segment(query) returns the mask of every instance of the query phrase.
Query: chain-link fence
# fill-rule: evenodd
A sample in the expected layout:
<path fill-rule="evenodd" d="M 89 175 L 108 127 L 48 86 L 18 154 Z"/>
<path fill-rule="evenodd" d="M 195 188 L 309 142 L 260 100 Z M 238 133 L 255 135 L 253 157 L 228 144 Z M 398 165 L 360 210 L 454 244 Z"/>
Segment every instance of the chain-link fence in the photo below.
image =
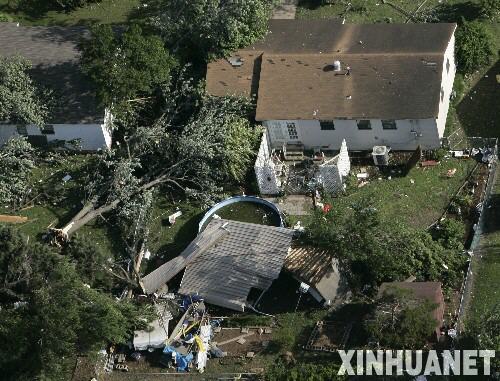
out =
<path fill-rule="evenodd" d="M 498 164 L 498 154 L 497 139 L 493 139 L 494 143 L 493 150 L 493 160 L 490 164 L 489 169 L 486 186 L 481 197 L 480 204 L 480 214 L 477 222 L 474 226 L 474 233 L 470 245 L 467 249 L 471 257 L 469 263 L 467 271 L 461 290 L 461 296 L 457 319 L 455 326 L 458 332 L 463 331 L 466 312 L 470 302 L 472 294 L 472 289 L 475 275 L 478 274 L 478 270 L 480 263 L 480 256 L 476 255 L 476 249 L 478 248 L 481 236 L 484 230 L 486 218 L 488 218 L 488 208 L 490 198 L 497 174 L 496 172 Z M 481 142 L 480 138 L 473 138 L 475 142 Z M 487 140 L 483 140 L 485 143 Z"/>

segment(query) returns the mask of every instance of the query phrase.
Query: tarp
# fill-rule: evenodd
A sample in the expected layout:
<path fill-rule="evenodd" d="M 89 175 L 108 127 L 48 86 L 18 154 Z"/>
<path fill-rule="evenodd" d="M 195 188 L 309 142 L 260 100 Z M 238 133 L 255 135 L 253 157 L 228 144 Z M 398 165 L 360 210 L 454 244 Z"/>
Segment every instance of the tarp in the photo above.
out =
<path fill-rule="evenodd" d="M 164 355 L 168 355 L 170 354 L 176 365 L 177 369 L 177 371 L 184 372 L 188 370 L 188 365 L 192 362 L 193 358 L 193 354 L 191 353 L 186 354 L 188 355 L 182 355 L 178 352 L 176 351 L 174 347 L 168 346 L 166 346 L 163 351 Z"/>

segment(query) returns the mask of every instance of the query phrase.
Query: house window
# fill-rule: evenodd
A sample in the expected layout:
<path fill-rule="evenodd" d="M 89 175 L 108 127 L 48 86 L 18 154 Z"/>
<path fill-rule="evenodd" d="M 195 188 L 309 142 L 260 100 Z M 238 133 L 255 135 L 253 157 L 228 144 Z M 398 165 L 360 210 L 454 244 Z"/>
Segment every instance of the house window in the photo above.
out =
<path fill-rule="evenodd" d="M 447 58 L 446 67 L 447 73 L 449 73 L 450 67 L 450 62 L 449 58 Z"/>
<path fill-rule="evenodd" d="M 28 136 L 27 128 L 26 125 L 17 125 L 17 133 L 20 135 L 24 136 Z"/>
<path fill-rule="evenodd" d="M 384 130 L 395 130 L 396 128 L 396 121 L 394 120 L 382 120 L 382 126 Z"/>
<path fill-rule="evenodd" d="M 371 130 L 371 125 L 370 120 L 358 120 L 357 123 L 358 129 L 361 130 Z"/>
<path fill-rule="evenodd" d="M 41 133 L 45 135 L 50 135 L 55 134 L 55 133 L 53 125 L 43 125 L 45 126 L 41 129 Z"/>
<path fill-rule="evenodd" d="M 442 87 L 441 88 L 440 92 L 440 96 L 441 102 L 442 102 L 444 98 L 444 91 Z"/>
<path fill-rule="evenodd" d="M 298 135 L 295 123 L 291 122 L 287 122 L 287 129 L 290 141 L 291 140 L 298 140 Z"/>
<path fill-rule="evenodd" d="M 324 121 L 320 121 L 320 124 L 321 130 L 335 130 L 334 124 L 333 120 L 322 120 Z"/>

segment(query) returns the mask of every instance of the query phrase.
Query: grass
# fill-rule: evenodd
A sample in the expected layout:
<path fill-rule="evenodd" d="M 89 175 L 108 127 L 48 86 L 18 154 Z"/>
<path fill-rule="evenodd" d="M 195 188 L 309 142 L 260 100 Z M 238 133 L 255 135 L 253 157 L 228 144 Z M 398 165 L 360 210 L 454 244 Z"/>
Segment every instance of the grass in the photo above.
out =
<path fill-rule="evenodd" d="M 480 319 L 483 314 L 492 308 L 500 305 L 500 280 L 499 276 L 500 272 L 500 175 L 497 174 L 495 187 L 493 189 L 490 201 L 491 208 L 487 209 L 487 217 L 484 232 L 475 258 L 478 262 L 473 273 L 474 278 L 472 294 L 472 300 L 470 304 L 467 317 L 472 321 Z"/>
<path fill-rule="evenodd" d="M 0 0 L 0 13 L 7 14 L 12 17 L 13 21 L 26 25 L 74 25 L 81 24 L 86 25 L 94 23 L 119 24 L 127 22 L 130 16 L 137 10 L 141 3 L 139 0 L 102 0 L 98 3 L 89 5 L 67 12 L 58 10 L 48 9 L 43 6 L 44 2 L 39 0 Z"/>
<path fill-rule="evenodd" d="M 397 177 L 397 172 L 390 180 L 385 176 L 380 176 L 381 180 L 376 176 L 372 176 L 370 182 L 362 188 L 353 188 L 347 195 L 333 200 L 335 202 L 348 206 L 353 202 L 367 196 L 374 200 L 374 205 L 380 212 L 383 217 L 404 222 L 415 227 L 426 228 L 439 218 L 455 193 L 463 183 L 475 164 L 475 160 L 462 160 L 449 158 L 441 161 L 438 166 L 422 168 L 417 167 L 413 169 L 404 177 Z M 450 178 L 446 176 L 447 170 L 457 168 L 456 174 Z"/>

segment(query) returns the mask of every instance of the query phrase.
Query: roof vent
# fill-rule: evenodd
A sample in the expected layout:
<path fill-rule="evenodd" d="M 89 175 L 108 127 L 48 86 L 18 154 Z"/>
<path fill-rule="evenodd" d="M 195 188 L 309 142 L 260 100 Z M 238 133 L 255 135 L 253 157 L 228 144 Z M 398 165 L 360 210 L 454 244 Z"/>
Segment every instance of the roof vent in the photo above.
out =
<path fill-rule="evenodd" d="M 334 72 L 335 71 L 341 71 L 341 64 L 339 60 L 335 60 L 333 63 Z"/>
<path fill-rule="evenodd" d="M 234 67 L 239 67 L 243 65 L 243 60 L 238 56 L 233 56 L 228 58 L 228 62 Z"/>

